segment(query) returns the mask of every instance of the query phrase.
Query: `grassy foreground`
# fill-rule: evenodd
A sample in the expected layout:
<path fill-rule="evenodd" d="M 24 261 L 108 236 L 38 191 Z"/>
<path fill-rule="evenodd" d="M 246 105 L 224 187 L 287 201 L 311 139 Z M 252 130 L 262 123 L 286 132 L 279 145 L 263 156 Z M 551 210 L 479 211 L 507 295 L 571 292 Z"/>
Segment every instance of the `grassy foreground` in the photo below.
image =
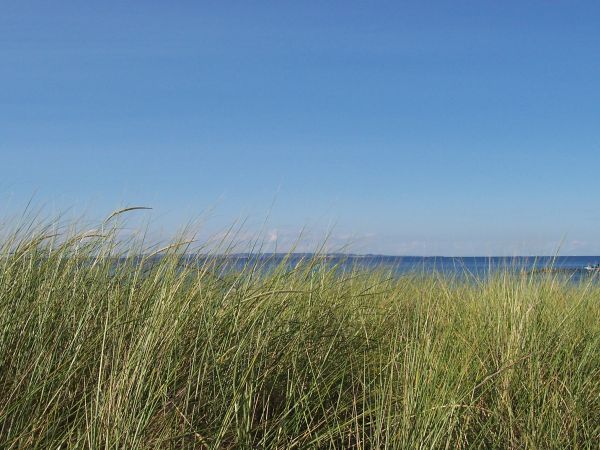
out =
<path fill-rule="evenodd" d="M 283 264 L 267 274 L 250 265 L 238 273 L 219 276 L 222 258 L 182 267 L 180 257 L 185 245 L 170 246 L 162 259 L 133 257 L 141 247 L 98 235 L 51 236 L 49 230 L 23 230 L 4 239 L 0 264 L 0 448 L 244 448 L 540 448 L 597 448 L 600 437 L 600 290 L 592 285 L 570 285 L 548 276 L 531 277 L 502 274 L 483 283 L 467 283 L 435 276 L 394 278 L 380 271 L 339 273 L 316 257 L 291 269 Z"/>

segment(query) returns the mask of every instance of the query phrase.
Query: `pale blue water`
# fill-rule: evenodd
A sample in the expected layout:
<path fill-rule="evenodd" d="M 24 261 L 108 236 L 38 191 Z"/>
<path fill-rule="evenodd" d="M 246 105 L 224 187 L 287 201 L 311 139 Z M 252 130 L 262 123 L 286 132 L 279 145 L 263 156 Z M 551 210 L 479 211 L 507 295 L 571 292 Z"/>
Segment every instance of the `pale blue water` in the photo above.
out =
<path fill-rule="evenodd" d="M 600 256 L 566 256 L 552 257 L 546 256 L 528 257 L 432 257 L 365 255 L 328 255 L 325 260 L 329 263 L 338 265 L 343 269 L 361 268 L 368 269 L 381 269 L 388 270 L 395 274 L 400 275 L 411 273 L 439 273 L 452 276 L 461 276 L 470 275 L 480 278 L 500 270 L 533 271 L 548 268 L 575 281 L 588 279 L 594 276 L 598 278 L 598 274 L 592 274 L 585 270 L 585 266 L 600 262 Z M 227 256 L 230 269 L 241 268 L 248 264 L 256 263 L 263 268 L 267 268 L 280 264 L 285 256 L 279 254 L 251 255 L 242 255 Z M 295 254 L 288 258 L 288 265 L 293 266 L 303 259 L 311 258 L 311 254 Z"/>

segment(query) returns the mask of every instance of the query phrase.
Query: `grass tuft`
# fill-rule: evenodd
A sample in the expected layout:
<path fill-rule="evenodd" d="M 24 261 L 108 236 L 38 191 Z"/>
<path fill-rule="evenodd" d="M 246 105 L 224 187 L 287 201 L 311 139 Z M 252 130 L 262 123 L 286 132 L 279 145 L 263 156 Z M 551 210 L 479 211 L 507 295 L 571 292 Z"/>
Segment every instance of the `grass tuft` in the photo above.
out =
<path fill-rule="evenodd" d="M 416 275 L 395 276 L 380 270 L 341 271 L 318 255 L 293 265 L 286 260 L 265 270 L 259 259 L 237 271 L 230 270 L 230 259 L 220 255 L 183 257 L 190 241 L 177 240 L 150 255 L 139 241 L 121 242 L 105 224 L 102 232 L 68 232 L 74 227 L 19 227 L 0 244 L 0 448 L 187 448 L 210 449 L 233 448 L 597 448 L 600 437 L 600 290 L 594 283 L 571 283 L 550 275 L 497 274 L 483 281 Z"/>

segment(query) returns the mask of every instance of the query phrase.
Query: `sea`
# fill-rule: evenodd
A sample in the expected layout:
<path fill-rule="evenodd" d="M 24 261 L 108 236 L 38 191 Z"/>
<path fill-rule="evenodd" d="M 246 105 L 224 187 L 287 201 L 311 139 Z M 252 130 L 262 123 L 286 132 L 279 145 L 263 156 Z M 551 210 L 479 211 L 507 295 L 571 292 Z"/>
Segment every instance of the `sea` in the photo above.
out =
<path fill-rule="evenodd" d="M 600 263 L 600 256 L 528 256 L 506 257 L 439 257 L 367 255 L 329 254 L 319 256 L 324 264 L 330 264 L 342 270 L 363 269 L 381 269 L 398 276 L 410 274 L 437 274 L 460 277 L 485 278 L 500 271 L 510 271 L 534 274 L 554 273 L 574 281 L 584 281 L 600 277 L 600 271 L 588 271 L 585 267 Z M 252 264 L 267 270 L 283 263 L 292 267 L 315 256 L 311 254 L 301 253 L 288 255 L 267 253 L 258 255 L 242 254 L 231 255 L 227 256 L 229 270 L 235 270 Z"/>

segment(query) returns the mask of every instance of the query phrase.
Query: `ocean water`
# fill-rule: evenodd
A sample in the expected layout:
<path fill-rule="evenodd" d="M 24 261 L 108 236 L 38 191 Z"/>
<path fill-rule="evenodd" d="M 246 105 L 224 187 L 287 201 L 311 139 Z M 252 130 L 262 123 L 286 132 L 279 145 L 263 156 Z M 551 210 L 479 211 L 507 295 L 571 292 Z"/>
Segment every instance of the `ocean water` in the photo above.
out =
<path fill-rule="evenodd" d="M 552 257 L 548 256 L 528 257 L 426 257 L 404 256 L 362 255 L 341 255 L 335 254 L 322 257 L 324 263 L 338 266 L 341 270 L 362 269 L 381 269 L 389 271 L 399 276 L 411 273 L 428 274 L 442 274 L 451 276 L 484 278 L 498 271 L 509 270 L 519 272 L 539 273 L 552 272 L 576 281 L 599 278 L 600 272 L 591 273 L 585 270 L 585 266 L 600 263 L 600 256 L 564 256 Z M 240 254 L 226 257 L 228 262 L 227 267 L 232 270 L 240 269 L 246 266 L 255 264 L 263 269 L 267 270 L 280 264 L 286 256 L 279 254 L 247 255 Z M 291 268 L 303 260 L 311 258 L 312 254 L 293 254 L 284 260 Z"/>

